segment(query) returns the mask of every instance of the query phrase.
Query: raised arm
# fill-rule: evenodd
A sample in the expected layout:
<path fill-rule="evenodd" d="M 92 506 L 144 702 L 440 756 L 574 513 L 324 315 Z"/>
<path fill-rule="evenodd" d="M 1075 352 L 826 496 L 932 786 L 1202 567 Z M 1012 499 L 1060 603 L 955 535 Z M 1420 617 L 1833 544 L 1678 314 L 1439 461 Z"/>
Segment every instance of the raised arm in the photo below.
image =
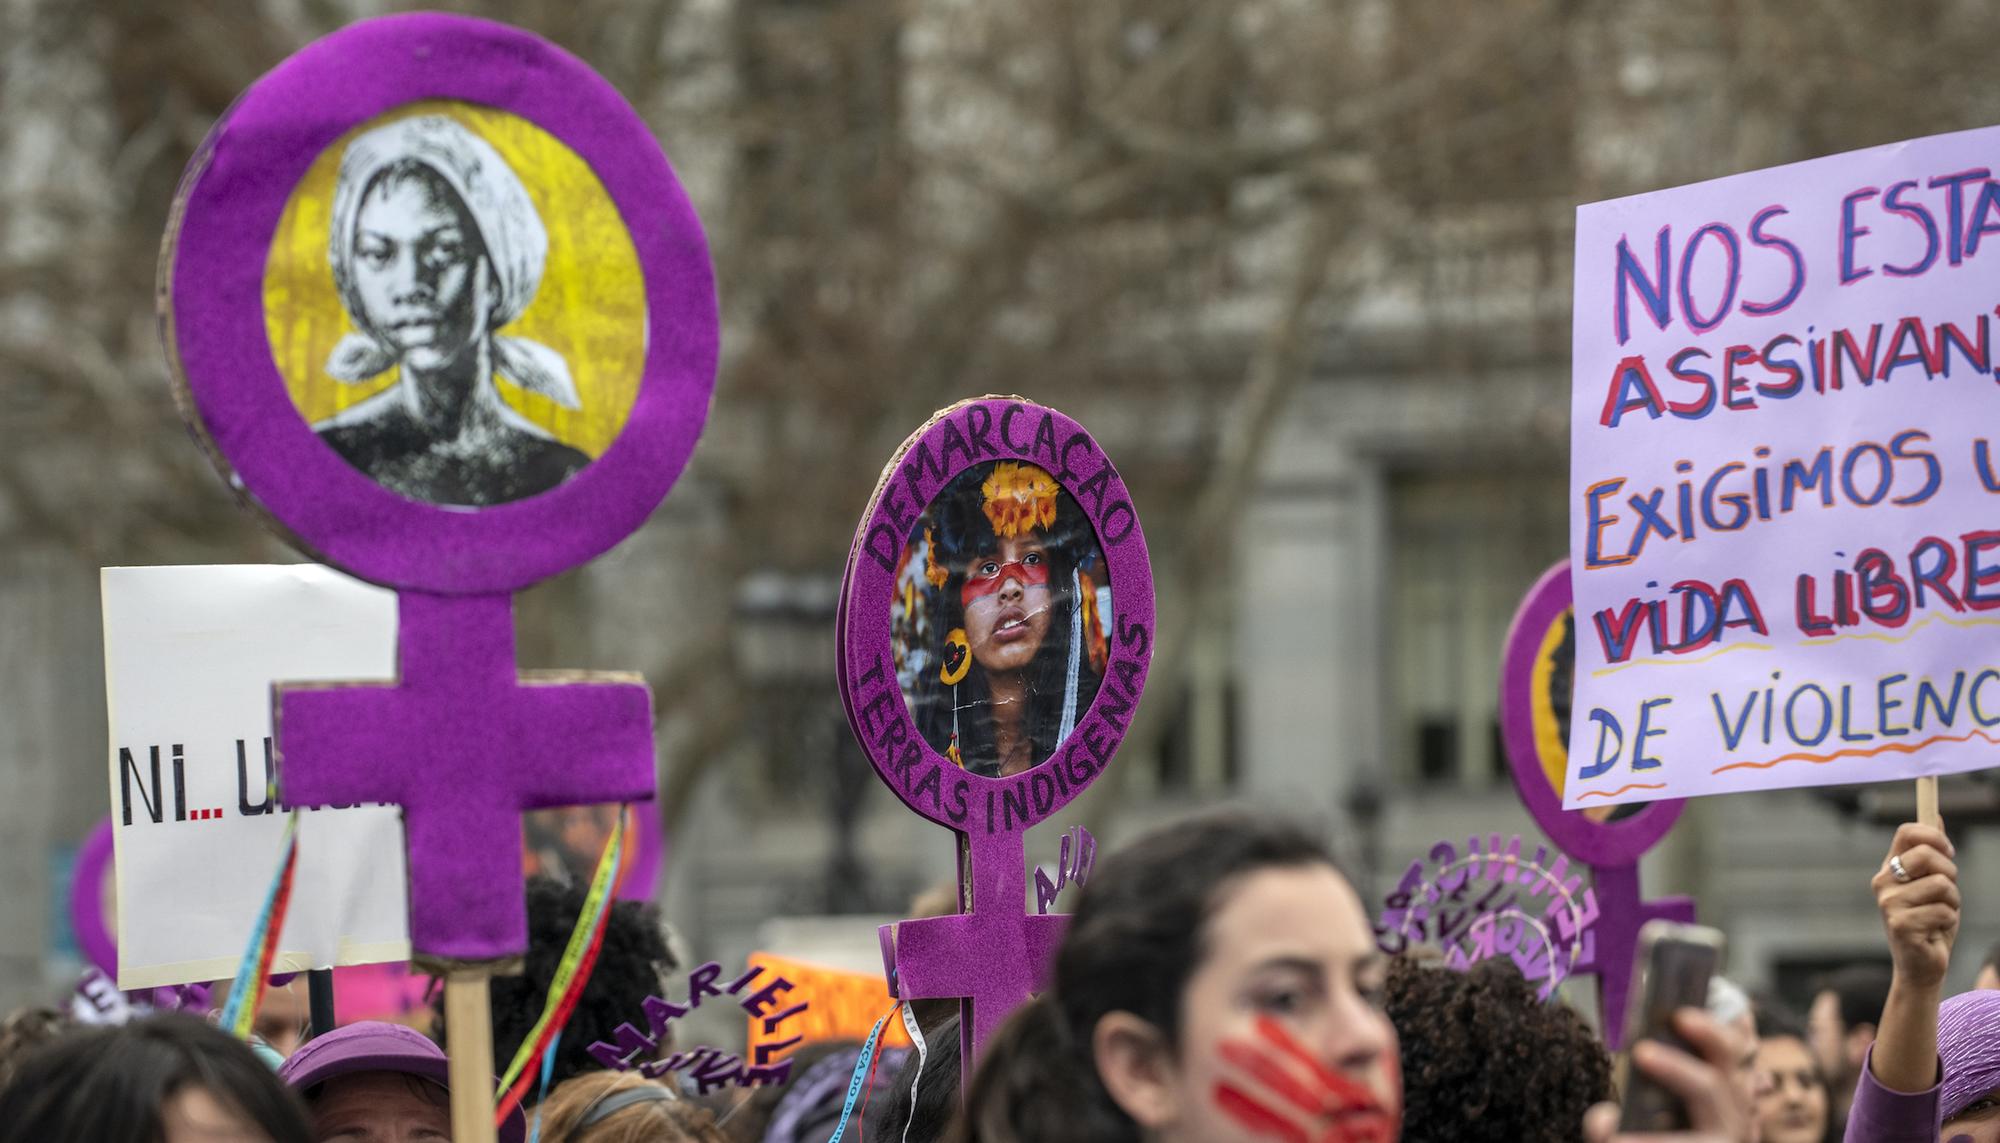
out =
<path fill-rule="evenodd" d="M 1865 1071 L 1858 1083 L 1845 1137 L 1848 1143 L 1936 1140 L 1938 1089 L 1942 1076 L 1937 1040 L 1938 1015 L 1947 968 L 1961 918 L 1954 847 L 1940 830 L 1909 822 L 1899 827 L 1889 852 L 1872 881 L 1893 960 L 1892 983 Z"/>

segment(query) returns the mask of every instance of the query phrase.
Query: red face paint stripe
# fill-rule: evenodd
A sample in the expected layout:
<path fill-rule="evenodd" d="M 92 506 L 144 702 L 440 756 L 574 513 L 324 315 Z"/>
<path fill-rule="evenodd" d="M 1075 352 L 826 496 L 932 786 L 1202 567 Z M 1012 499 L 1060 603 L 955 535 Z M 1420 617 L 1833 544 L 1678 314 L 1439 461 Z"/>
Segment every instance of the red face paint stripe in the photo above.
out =
<path fill-rule="evenodd" d="M 1303 1127 L 1285 1118 L 1248 1094 L 1223 1080 L 1216 1085 L 1215 1098 L 1217 1105 L 1227 1116 L 1254 1133 L 1266 1136 L 1274 1136 L 1290 1143 L 1315 1143 Z"/>
<path fill-rule="evenodd" d="M 1301 1111 L 1317 1117 L 1333 1110 L 1329 1099 L 1309 1087 L 1256 1046 L 1239 1042 L 1223 1042 L 1217 1050 L 1225 1061 L 1239 1068 Z"/>
<path fill-rule="evenodd" d="M 1029 565 L 1019 560 L 1002 564 L 990 575 L 968 576 L 961 589 L 961 605 L 968 605 L 974 600 L 1000 590 L 1009 578 L 1017 579 L 1025 587 L 1046 585 L 1048 581 L 1048 566 L 1045 562 Z"/>
<path fill-rule="evenodd" d="M 1304 1067 L 1339 1100 L 1342 1108 L 1380 1108 L 1373 1094 L 1365 1087 L 1326 1067 L 1293 1038 L 1280 1022 L 1269 1016 L 1259 1016 L 1255 1025 L 1256 1032 L 1264 1041 Z"/>

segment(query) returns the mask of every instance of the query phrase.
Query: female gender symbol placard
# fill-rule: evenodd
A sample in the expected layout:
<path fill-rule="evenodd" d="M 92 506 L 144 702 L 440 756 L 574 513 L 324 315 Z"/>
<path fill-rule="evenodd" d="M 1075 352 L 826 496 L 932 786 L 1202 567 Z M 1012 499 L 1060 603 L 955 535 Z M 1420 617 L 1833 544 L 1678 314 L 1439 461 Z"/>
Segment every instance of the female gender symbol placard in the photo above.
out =
<path fill-rule="evenodd" d="M 1501 678 L 1500 722 L 1509 765 L 1520 797 L 1540 827 L 1568 856 L 1592 868 L 1597 911 L 1594 942 L 1575 963 L 1575 971 L 1597 974 L 1602 1033 L 1614 1051 L 1621 1042 L 1638 930 L 1648 919 L 1694 922 L 1694 902 L 1684 897 L 1643 901 L 1637 860 L 1664 837 L 1682 813 L 1685 801 L 1673 800 L 1579 811 L 1563 811 L 1562 787 L 1567 771 L 1568 724 L 1576 631 L 1569 562 L 1564 560 L 1546 572 L 1525 597 L 1508 634 Z"/>
<path fill-rule="evenodd" d="M 1090 435 L 1065 415 L 1017 397 L 985 397 L 943 409 L 911 436 L 888 464 L 855 536 L 837 620 L 841 690 L 851 726 L 882 779 L 917 814 L 960 833 L 961 914 L 884 927 L 884 954 L 894 993 L 902 999 L 963 998 L 966 1059 L 1044 978 L 1060 938 L 1062 918 L 1026 914 L 1025 831 L 1066 805 L 1105 770 L 1130 724 L 1143 686 L 1154 635 L 1153 589 L 1145 541 L 1124 483 Z"/>
<path fill-rule="evenodd" d="M 640 526 L 678 477 L 706 418 L 718 350 L 717 306 L 703 229 L 658 145 L 632 108 L 588 66 L 533 35 L 478 19 L 423 13 L 364 21 L 307 47 L 251 86 L 210 134 L 185 175 L 161 261 L 162 327 L 184 417 L 250 507 L 311 556 L 400 592 L 400 680 L 392 684 L 276 688 L 280 794 L 290 806 L 382 801 L 403 806 L 409 855 L 412 948 L 430 962 L 504 961 L 525 949 L 520 813 L 536 808 L 649 799 L 655 785 L 649 692 L 637 675 L 520 675 L 515 666 L 511 593 L 597 556 Z"/>

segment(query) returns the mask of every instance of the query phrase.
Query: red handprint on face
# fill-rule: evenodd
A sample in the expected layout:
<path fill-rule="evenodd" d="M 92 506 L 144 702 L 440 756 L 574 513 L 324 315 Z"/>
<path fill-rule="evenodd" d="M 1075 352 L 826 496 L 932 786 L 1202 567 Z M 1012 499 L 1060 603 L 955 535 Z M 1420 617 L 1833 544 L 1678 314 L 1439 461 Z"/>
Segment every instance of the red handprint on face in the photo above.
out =
<path fill-rule="evenodd" d="M 1382 1106 L 1370 1089 L 1324 1066 L 1276 1020 L 1267 1016 L 1257 1019 L 1254 1039 L 1228 1039 L 1219 1046 L 1220 1056 L 1239 1076 L 1218 1080 L 1214 1095 L 1223 1112 L 1253 1134 L 1292 1143 L 1393 1143 L 1398 1129 L 1397 1117 Z"/>

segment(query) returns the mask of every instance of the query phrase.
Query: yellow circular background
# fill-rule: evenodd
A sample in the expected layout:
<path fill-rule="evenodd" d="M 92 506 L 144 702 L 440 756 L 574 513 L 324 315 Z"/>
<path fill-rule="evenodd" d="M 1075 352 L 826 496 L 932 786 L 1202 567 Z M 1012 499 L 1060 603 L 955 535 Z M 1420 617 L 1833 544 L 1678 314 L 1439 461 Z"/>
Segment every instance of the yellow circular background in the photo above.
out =
<path fill-rule="evenodd" d="M 263 285 L 265 324 L 273 357 L 295 404 L 308 423 L 316 423 L 391 387 L 400 376 L 397 368 L 357 385 L 329 377 L 323 367 L 335 345 L 356 328 L 335 290 L 328 250 L 334 187 L 341 158 L 349 141 L 363 132 L 410 116 L 447 115 L 494 147 L 522 180 L 548 234 L 548 253 L 539 289 L 522 316 L 496 332 L 542 343 L 566 359 L 582 405 L 573 411 L 520 388 L 503 375 L 497 388 L 506 404 L 562 442 L 596 459 L 621 432 L 638 393 L 647 334 L 645 286 L 636 251 L 618 210 L 589 166 L 562 142 L 527 120 L 504 111 L 453 101 L 425 101 L 404 106 L 353 128 L 318 156 L 286 203 L 266 264 Z"/>

